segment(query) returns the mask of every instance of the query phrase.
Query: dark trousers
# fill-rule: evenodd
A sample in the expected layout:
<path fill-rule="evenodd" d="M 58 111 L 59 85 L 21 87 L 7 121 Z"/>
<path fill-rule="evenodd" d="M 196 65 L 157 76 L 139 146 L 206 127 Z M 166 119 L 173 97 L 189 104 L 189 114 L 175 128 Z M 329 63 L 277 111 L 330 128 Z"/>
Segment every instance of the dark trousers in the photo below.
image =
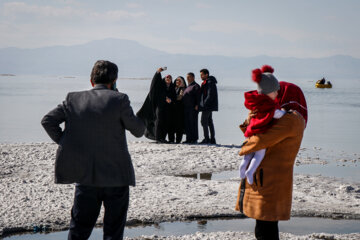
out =
<path fill-rule="evenodd" d="M 197 141 L 198 139 L 198 111 L 195 110 L 194 107 L 188 108 L 187 107 L 184 109 L 185 131 L 186 137 L 186 141 Z"/>
<path fill-rule="evenodd" d="M 129 201 L 129 186 L 121 187 L 100 187 L 77 185 L 75 189 L 75 193 L 74 204 L 71 213 L 71 219 L 68 240 L 82 240 L 88 239 L 96 223 L 103 202 L 105 210 L 103 231 L 104 233 L 103 240 L 114 240 L 123 239 L 123 234 L 125 225 Z"/>
<path fill-rule="evenodd" d="M 185 129 L 184 124 L 185 119 L 184 112 L 185 112 L 183 104 L 178 104 L 180 103 L 176 104 L 175 105 L 173 113 L 172 122 L 173 131 L 176 137 L 175 138 L 176 143 L 180 143 L 182 139 L 184 132 L 185 132 L 184 127 Z"/>
<path fill-rule="evenodd" d="M 155 130 L 155 137 L 157 141 L 165 141 L 167 134 L 169 138 L 169 141 L 174 142 L 174 133 L 171 127 L 172 122 L 171 119 L 171 113 L 170 109 L 165 107 L 166 108 L 157 108 L 156 111 Z"/>
<path fill-rule="evenodd" d="M 208 140 L 210 139 L 209 136 L 209 129 L 210 131 L 211 139 L 215 139 L 215 131 L 212 116 L 212 111 L 203 111 L 202 114 L 201 118 L 201 122 L 203 129 L 204 134 L 204 138 Z"/>
<path fill-rule="evenodd" d="M 175 138 L 175 141 L 177 143 L 181 143 L 182 138 L 184 131 L 183 129 L 175 128 L 174 129 L 174 130 L 170 132 L 168 136 L 169 136 L 169 141 L 172 142 L 173 142 Z M 170 140 L 171 138 L 172 140 L 172 141 Z"/>
<path fill-rule="evenodd" d="M 279 236 L 278 221 L 268 221 L 256 220 L 255 232 L 255 236 L 257 240 L 279 240 Z"/>

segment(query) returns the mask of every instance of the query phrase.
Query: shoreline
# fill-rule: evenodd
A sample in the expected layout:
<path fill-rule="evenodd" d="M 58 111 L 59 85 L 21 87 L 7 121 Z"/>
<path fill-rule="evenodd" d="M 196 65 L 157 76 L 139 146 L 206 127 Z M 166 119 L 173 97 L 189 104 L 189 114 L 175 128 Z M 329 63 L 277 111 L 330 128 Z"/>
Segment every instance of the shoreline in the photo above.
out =
<path fill-rule="evenodd" d="M 234 210 L 240 178 L 234 178 L 223 180 L 207 180 L 179 177 L 179 175 L 228 171 L 237 169 L 241 159 L 237 154 L 240 146 L 234 145 L 181 145 L 158 144 L 147 142 L 129 142 L 128 146 L 136 173 L 137 186 L 130 189 L 130 203 L 127 221 L 127 226 L 133 226 L 140 223 L 150 224 L 163 222 L 210 218 L 240 218 L 244 216 Z M 72 205 L 74 190 L 74 185 L 55 185 L 53 177 L 55 153 L 58 145 L 51 143 L 28 143 L 26 144 L 0 144 L 0 161 L 3 166 L 0 170 L 0 198 L 2 205 L 0 212 L 0 237 L 4 234 L 31 231 L 34 225 L 46 225 L 54 231 L 67 230 L 70 219 L 70 210 Z M 360 182 L 350 181 L 329 177 L 295 174 L 294 180 L 292 217 L 318 217 L 338 219 L 360 219 Z M 309 151 L 302 149 L 296 161 L 297 165 L 312 164 L 323 164 L 324 159 L 313 155 L 312 151 L 322 151 L 318 149 Z M 346 163 L 357 164 L 358 160 L 353 161 L 345 158 Z M 103 209 L 97 223 L 102 223 Z"/>

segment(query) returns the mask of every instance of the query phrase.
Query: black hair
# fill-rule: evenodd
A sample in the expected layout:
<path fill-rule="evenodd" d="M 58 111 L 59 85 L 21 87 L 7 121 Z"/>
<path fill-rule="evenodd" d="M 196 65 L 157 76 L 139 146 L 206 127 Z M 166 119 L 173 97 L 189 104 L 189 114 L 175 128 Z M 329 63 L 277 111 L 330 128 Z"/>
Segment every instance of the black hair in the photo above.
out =
<path fill-rule="evenodd" d="M 202 69 L 201 68 L 200 73 L 203 73 L 209 75 L 209 73 L 208 69 L 204 69 L 206 68 Z"/>
<path fill-rule="evenodd" d="M 107 84 L 112 83 L 115 79 L 116 81 L 118 73 L 118 69 L 117 65 L 109 61 L 103 60 L 98 60 L 94 65 L 90 77 L 91 77 L 91 81 L 95 84 Z"/>
<path fill-rule="evenodd" d="M 193 72 L 190 72 L 186 74 L 189 75 L 195 78 L 195 76 Z"/>
<path fill-rule="evenodd" d="M 176 85 L 176 81 L 179 77 L 181 79 L 183 84 L 184 84 L 184 87 L 188 87 L 187 86 L 186 82 L 184 78 L 185 77 L 179 76 L 174 80 L 174 84 Z"/>

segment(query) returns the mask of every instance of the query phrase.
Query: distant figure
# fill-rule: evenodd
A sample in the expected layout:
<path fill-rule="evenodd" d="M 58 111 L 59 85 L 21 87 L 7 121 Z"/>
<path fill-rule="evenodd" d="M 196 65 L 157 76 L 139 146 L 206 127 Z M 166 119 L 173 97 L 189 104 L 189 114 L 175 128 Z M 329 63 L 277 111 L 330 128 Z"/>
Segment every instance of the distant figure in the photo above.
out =
<path fill-rule="evenodd" d="M 44 128 L 53 141 L 59 145 L 56 156 L 55 169 L 55 183 L 65 184 L 76 183 L 74 203 L 71 212 L 71 219 L 68 240 L 88 239 L 97 220 L 102 204 L 104 204 L 105 209 L 103 233 L 105 239 L 122 239 L 125 225 L 129 201 L 129 185 L 135 186 L 135 174 L 127 146 L 125 130 L 129 130 L 135 137 L 141 137 L 144 133 L 145 127 L 143 121 L 134 115 L 127 95 L 116 90 L 116 84 L 118 69 L 116 65 L 108 61 L 99 60 L 95 64 L 91 73 L 91 81 L 93 89 L 86 91 L 69 93 L 64 102 L 44 116 L 41 122 Z M 60 124 L 65 122 L 65 128 L 61 129 Z"/>
<path fill-rule="evenodd" d="M 180 76 L 175 79 L 174 83 L 175 87 L 175 91 L 176 95 L 174 100 L 173 109 L 173 120 L 172 124 L 173 128 L 173 131 L 175 135 L 175 142 L 177 143 L 181 143 L 183 134 L 184 134 L 185 130 L 184 123 L 185 119 L 184 112 L 184 107 L 183 98 L 186 87 L 185 79 L 181 76 Z"/>
<path fill-rule="evenodd" d="M 257 114 L 251 119 L 244 135 L 248 138 L 255 134 L 264 133 L 271 127 L 274 122 L 274 119 L 280 119 L 285 113 L 285 111 L 280 110 L 279 104 L 275 102 L 276 97 L 280 88 L 279 82 L 272 73 L 275 70 L 270 66 L 266 65 L 259 69 L 252 70 L 252 78 L 258 85 L 257 91 L 250 91 L 245 93 L 245 107 L 252 111 L 257 111 Z M 262 161 L 265 155 L 266 149 L 260 149 L 253 153 L 247 154 L 244 157 L 240 165 L 240 179 L 245 179 L 246 178 L 249 184 L 253 184 L 253 175 Z"/>
<path fill-rule="evenodd" d="M 167 134 L 169 138 L 169 142 L 174 142 L 174 135 L 171 128 L 172 120 L 172 108 L 174 103 L 175 95 L 175 90 L 174 86 L 172 82 L 172 75 L 167 75 L 163 80 L 161 76 L 161 72 L 165 69 L 159 68 L 156 72 L 153 78 L 151 83 L 150 90 L 143 105 L 139 111 L 138 110 L 137 116 L 144 120 L 146 128 L 145 136 L 150 139 L 154 140 L 158 143 L 167 143 L 166 138 Z"/>
<path fill-rule="evenodd" d="M 315 83 L 321 84 L 325 84 L 326 81 L 325 78 L 323 78 L 319 80 Z"/>
<path fill-rule="evenodd" d="M 332 86 L 331 82 L 329 81 L 328 80 L 326 84 Z"/>
<path fill-rule="evenodd" d="M 216 78 L 212 76 L 209 76 L 209 71 L 206 69 L 201 69 L 200 72 L 201 79 L 203 80 L 200 90 L 200 98 L 199 109 L 202 113 L 201 118 L 201 122 L 203 129 L 204 134 L 204 138 L 201 143 L 204 144 L 216 144 L 214 122 L 213 124 L 212 113 L 214 111 L 218 111 L 218 98 L 217 85 L 216 87 L 217 82 Z M 209 129 L 210 131 L 210 137 L 209 134 Z"/>
<path fill-rule="evenodd" d="M 186 141 L 183 143 L 197 143 L 198 137 L 198 116 L 200 87 L 195 81 L 195 77 L 194 73 L 190 72 L 187 75 L 187 79 L 188 85 L 186 89 L 184 90 L 183 97 L 185 124 Z"/>

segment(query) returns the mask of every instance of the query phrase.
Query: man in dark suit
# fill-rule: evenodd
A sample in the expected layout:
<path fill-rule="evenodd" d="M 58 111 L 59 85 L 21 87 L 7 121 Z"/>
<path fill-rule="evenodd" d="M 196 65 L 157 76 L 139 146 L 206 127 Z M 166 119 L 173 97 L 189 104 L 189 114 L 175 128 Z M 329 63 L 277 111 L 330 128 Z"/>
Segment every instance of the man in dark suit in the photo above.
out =
<path fill-rule="evenodd" d="M 128 96 L 117 91 L 116 84 L 118 69 L 116 65 L 108 61 L 99 60 L 95 64 L 91 73 L 91 81 L 93 89 L 86 91 L 69 93 L 64 102 L 44 116 L 41 123 L 52 140 L 59 145 L 56 156 L 55 169 L 55 183 L 64 184 L 76 183 L 74 204 L 71 213 L 70 229 L 68 239 L 72 240 L 83 239 L 88 239 L 96 222 L 103 202 L 105 209 L 103 233 L 106 240 L 122 239 L 125 225 L 129 201 L 129 185 L 135 186 L 135 174 L 127 146 L 125 130 L 129 130 L 134 136 L 139 137 L 143 135 L 145 129 L 143 121 L 134 115 Z M 61 129 L 60 124 L 65 122 L 65 128 Z"/>
<path fill-rule="evenodd" d="M 186 141 L 183 143 L 197 143 L 198 137 L 198 110 L 199 102 L 200 86 L 195 81 L 195 77 L 194 73 L 191 72 L 187 74 L 188 87 L 185 90 L 183 94 L 184 111 L 185 119 L 185 125 Z"/>
<path fill-rule="evenodd" d="M 209 76 L 209 71 L 206 69 L 201 69 L 200 72 L 201 79 L 203 80 L 200 91 L 200 98 L 199 109 L 202 113 L 201 118 L 201 123 L 203 127 L 204 137 L 201 143 L 204 144 L 216 144 L 215 135 L 215 130 L 212 117 L 212 111 L 218 111 L 218 98 L 217 85 L 216 87 L 217 82 L 216 78 L 212 76 Z M 209 129 L 210 131 L 210 138 L 209 135 Z"/>

